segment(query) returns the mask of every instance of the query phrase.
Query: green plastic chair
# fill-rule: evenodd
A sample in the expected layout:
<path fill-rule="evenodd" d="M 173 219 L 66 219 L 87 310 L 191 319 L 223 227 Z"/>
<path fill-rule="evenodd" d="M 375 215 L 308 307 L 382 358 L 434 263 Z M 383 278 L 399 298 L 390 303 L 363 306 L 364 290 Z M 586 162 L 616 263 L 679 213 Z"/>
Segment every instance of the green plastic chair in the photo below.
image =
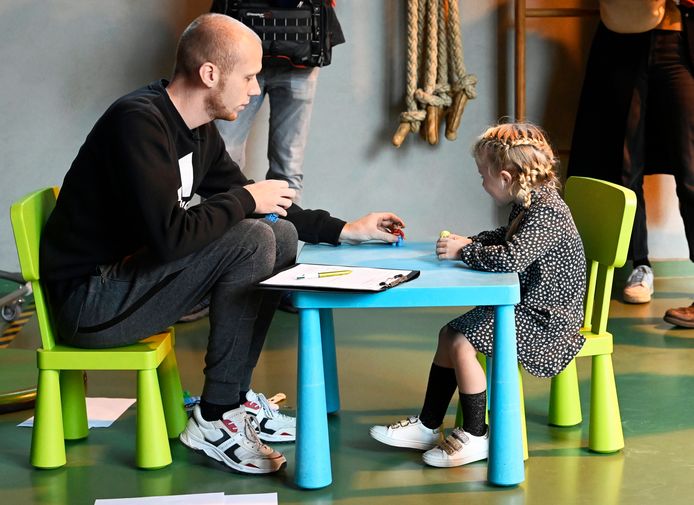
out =
<path fill-rule="evenodd" d="M 603 453 L 617 452 L 624 447 L 624 440 L 611 355 L 613 351 L 613 335 L 607 331 L 607 326 L 614 271 L 625 264 L 636 208 L 636 197 L 634 192 L 621 186 L 592 178 L 572 177 L 567 180 L 564 198 L 570 209 L 583 243 L 588 264 L 588 282 L 585 303 L 584 325 L 581 332 L 586 338 L 586 342 L 577 357 L 592 356 L 589 447 L 593 451 Z M 552 379 L 548 420 L 549 424 L 559 426 L 574 426 L 582 421 L 575 359 L 562 373 Z"/>
<path fill-rule="evenodd" d="M 38 468 L 57 468 L 66 464 L 65 441 L 86 438 L 88 434 L 84 374 L 84 370 L 137 370 L 137 409 L 136 464 L 139 468 L 152 469 L 164 467 L 172 462 L 168 438 L 177 437 L 184 429 L 187 419 L 183 404 L 183 394 L 174 349 L 174 333 L 172 328 L 129 346 L 105 349 L 82 349 L 56 344 L 55 331 L 49 316 L 39 274 L 39 247 L 41 234 L 47 219 L 55 205 L 58 188 L 47 188 L 29 194 L 11 206 L 11 217 L 22 275 L 32 283 L 42 345 L 37 351 L 37 362 L 39 373 L 31 450 L 31 464 Z"/>
<path fill-rule="evenodd" d="M 611 355 L 613 351 L 613 335 L 607 331 L 607 325 L 614 270 L 625 264 L 636 207 L 636 197 L 633 191 L 613 183 L 585 177 L 571 177 L 566 182 L 564 198 L 570 209 L 583 243 L 587 260 L 588 282 L 584 308 L 584 324 L 581 332 L 587 339 L 577 358 L 592 356 L 589 447 L 592 451 L 603 453 L 617 452 L 624 447 L 624 440 Z M 582 423 L 582 418 L 575 358 L 562 372 L 551 380 L 548 424 L 558 426 L 572 426 Z M 520 393 L 524 459 L 528 458 L 522 382 Z M 462 423 L 462 412 L 459 405 L 455 425 Z M 486 363 L 483 355 L 477 356 L 486 371 Z"/>

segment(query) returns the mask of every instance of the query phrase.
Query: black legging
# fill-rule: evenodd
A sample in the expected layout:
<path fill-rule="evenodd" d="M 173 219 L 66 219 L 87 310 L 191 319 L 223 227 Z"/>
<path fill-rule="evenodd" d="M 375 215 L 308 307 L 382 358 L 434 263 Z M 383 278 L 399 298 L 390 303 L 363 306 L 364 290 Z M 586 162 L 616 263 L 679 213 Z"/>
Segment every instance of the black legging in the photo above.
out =
<path fill-rule="evenodd" d="M 652 30 L 649 59 L 637 76 L 631 107 L 627 119 L 624 145 L 625 151 L 622 170 L 622 184 L 632 189 L 637 195 L 638 203 L 630 247 L 630 256 L 636 263 L 648 257 L 646 217 L 643 193 L 643 178 L 646 166 L 653 160 L 661 160 L 667 163 L 674 177 L 691 258 L 694 262 L 694 76 L 682 33 L 674 31 Z M 658 171 L 658 166 L 652 166 L 650 172 Z M 660 151 L 651 154 L 648 149 Z"/>
<path fill-rule="evenodd" d="M 648 262 L 646 217 L 642 186 L 644 174 L 665 173 L 674 175 L 691 260 L 694 261 L 694 79 L 688 45 L 682 32 L 655 30 L 641 34 L 620 34 L 610 31 L 601 23 L 593 41 L 577 116 L 568 171 L 569 175 L 583 175 L 613 181 L 635 190 L 638 203 L 629 256 L 637 264 Z"/>

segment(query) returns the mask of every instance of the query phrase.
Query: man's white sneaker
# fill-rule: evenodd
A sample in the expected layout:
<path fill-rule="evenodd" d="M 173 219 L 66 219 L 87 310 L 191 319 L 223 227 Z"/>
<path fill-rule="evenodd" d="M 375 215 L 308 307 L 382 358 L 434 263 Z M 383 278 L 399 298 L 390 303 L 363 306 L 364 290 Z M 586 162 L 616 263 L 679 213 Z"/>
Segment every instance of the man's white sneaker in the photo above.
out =
<path fill-rule="evenodd" d="M 486 434 L 482 436 L 474 436 L 466 432 L 461 428 L 455 428 L 448 437 L 434 448 L 428 451 L 423 454 L 423 461 L 428 465 L 438 467 L 454 467 L 481 460 L 487 459 L 489 450 L 488 429 Z"/>
<path fill-rule="evenodd" d="M 292 417 L 279 412 L 279 406 L 275 403 L 269 400 L 262 394 L 258 394 L 251 390 L 249 390 L 246 395 L 247 400 L 243 405 L 245 409 L 246 413 L 254 417 L 259 427 L 259 431 L 258 435 L 261 440 L 268 442 L 293 442 L 296 438 L 296 419 Z"/>
<path fill-rule="evenodd" d="M 441 432 L 439 428 L 433 429 L 425 427 L 417 416 L 412 416 L 407 418 L 389 426 L 372 426 L 370 429 L 370 436 L 376 440 L 390 446 L 427 450 L 435 446 L 441 439 Z"/>
<path fill-rule="evenodd" d="M 185 429 L 179 438 L 183 444 L 197 451 L 203 452 L 210 457 L 239 472 L 255 474 L 271 473 L 277 471 L 287 462 L 283 455 L 264 444 L 259 440 L 255 429 L 243 406 L 225 413 L 222 420 L 214 421 L 207 421 L 202 418 L 199 405 L 196 405 Z"/>
<path fill-rule="evenodd" d="M 635 304 L 647 303 L 651 301 L 651 296 L 654 292 L 653 284 L 654 280 L 652 269 L 646 265 L 640 265 L 633 270 L 626 282 L 623 293 L 623 298 L 625 302 Z"/>

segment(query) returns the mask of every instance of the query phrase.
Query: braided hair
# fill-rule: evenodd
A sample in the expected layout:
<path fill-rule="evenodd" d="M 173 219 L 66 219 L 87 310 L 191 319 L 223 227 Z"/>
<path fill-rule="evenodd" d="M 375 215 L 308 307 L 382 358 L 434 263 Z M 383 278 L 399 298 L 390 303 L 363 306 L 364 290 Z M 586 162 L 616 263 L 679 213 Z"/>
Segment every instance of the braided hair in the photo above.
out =
<path fill-rule="evenodd" d="M 546 185 L 559 189 L 560 183 L 556 174 L 559 161 L 552 149 L 545 133 L 539 127 L 529 123 L 508 123 L 493 126 L 489 128 L 479 137 L 472 150 L 476 161 L 487 165 L 492 173 L 497 175 L 504 169 L 512 175 L 512 180 L 509 190 L 510 194 L 526 208 L 530 205 L 532 191 L 541 186 Z"/>

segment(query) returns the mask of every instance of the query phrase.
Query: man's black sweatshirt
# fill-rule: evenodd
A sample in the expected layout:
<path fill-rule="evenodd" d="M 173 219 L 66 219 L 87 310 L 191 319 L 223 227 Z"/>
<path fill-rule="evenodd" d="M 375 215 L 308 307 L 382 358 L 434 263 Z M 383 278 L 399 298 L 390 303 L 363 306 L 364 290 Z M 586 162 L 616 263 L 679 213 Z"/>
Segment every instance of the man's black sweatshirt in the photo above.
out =
<path fill-rule="evenodd" d="M 55 209 L 48 220 L 41 243 L 41 275 L 45 281 L 74 281 L 94 273 L 97 266 L 115 263 L 136 252 L 147 250 L 163 263 L 191 254 L 217 239 L 238 222 L 253 215 L 255 200 L 244 187 L 251 183 L 227 154 L 223 141 L 212 121 L 192 130 L 187 127 L 165 90 L 167 82 L 162 79 L 116 100 L 97 122 L 85 141 L 64 180 Z M 312 243 L 323 242 L 337 244 L 344 221 L 332 217 L 324 210 L 305 210 L 293 204 L 286 219 L 295 224 L 301 240 Z M 204 198 L 200 204 L 189 206 L 191 198 L 196 193 Z"/>

